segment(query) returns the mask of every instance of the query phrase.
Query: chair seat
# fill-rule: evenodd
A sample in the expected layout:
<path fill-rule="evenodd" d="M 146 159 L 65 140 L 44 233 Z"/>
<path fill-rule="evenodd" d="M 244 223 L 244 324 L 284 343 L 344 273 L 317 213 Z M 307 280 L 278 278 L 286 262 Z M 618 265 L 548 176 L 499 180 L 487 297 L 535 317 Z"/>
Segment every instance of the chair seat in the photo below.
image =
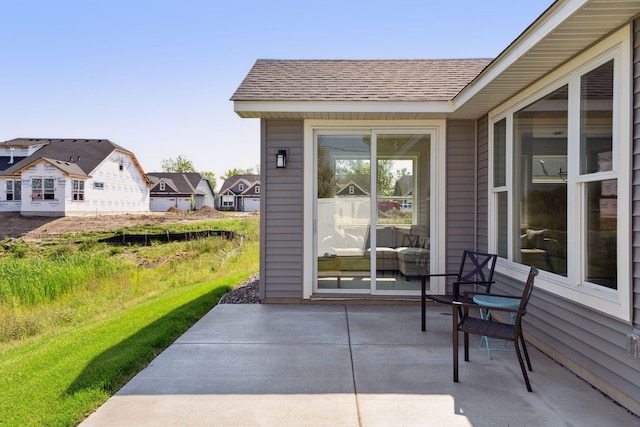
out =
<path fill-rule="evenodd" d="M 459 325 L 459 332 L 477 334 L 494 338 L 509 340 L 514 340 L 514 325 L 505 323 L 472 317 L 465 317 L 463 322 Z"/>

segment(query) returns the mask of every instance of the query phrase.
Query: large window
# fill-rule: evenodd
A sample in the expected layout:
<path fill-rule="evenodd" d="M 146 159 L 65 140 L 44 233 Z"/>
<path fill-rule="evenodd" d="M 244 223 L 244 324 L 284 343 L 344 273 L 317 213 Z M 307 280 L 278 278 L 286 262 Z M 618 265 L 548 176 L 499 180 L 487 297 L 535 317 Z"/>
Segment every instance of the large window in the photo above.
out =
<path fill-rule="evenodd" d="M 551 76 L 547 87 L 542 80 L 529 92 L 537 95 L 518 98 L 491 119 L 490 133 L 491 149 L 491 206 L 490 223 L 491 249 L 508 261 L 501 264 L 506 273 L 520 271 L 519 265 L 533 265 L 544 271 L 536 282 L 540 287 L 619 317 L 628 318 L 629 262 L 629 218 L 617 212 L 629 212 L 628 186 L 630 181 L 629 152 L 629 60 L 623 31 L 617 37 L 619 41 L 597 50 L 597 54 L 585 54 Z"/>
<path fill-rule="evenodd" d="M 520 239 L 516 241 L 514 259 L 524 264 L 535 266 L 563 276 L 567 275 L 567 152 L 568 102 L 568 87 L 565 85 L 513 114 L 514 138 L 514 150 L 518 157 L 514 162 L 518 167 L 513 177 L 515 190 L 519 196 L 519 208 Z"/>
<path fill-rule="evenodd" d="M 54 189 L 54 178 L 32 178 L 31 182 L 32 190 L 32 200 L 54 200 L 55 196 Z"/>

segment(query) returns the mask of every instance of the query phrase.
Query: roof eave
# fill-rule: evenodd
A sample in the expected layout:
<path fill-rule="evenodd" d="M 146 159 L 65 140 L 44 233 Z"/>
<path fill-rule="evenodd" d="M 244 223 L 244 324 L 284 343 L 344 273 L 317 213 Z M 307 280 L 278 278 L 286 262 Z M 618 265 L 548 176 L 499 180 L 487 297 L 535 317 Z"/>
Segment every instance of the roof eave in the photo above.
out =
<path fill-rule="evenodd" d="M 453 112 L 453 103 L 449 101 L 314 101 L 277 101 L 273 100 L 255 101 L 234 100 L 234 111 L 242 118 L 317 119 L 380 119 L 384 118 L 397 119 L 442 118 Z"/>

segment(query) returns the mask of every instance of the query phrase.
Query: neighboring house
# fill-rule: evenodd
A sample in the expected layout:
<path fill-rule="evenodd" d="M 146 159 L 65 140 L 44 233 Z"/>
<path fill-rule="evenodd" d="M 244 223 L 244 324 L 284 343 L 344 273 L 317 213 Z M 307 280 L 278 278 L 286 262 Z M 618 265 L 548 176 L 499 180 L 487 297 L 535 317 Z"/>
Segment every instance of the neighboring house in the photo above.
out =
<path fill-rule="evenodd" d="M 2 142 L 0 142 L 0 172 L 5 170 L 14 165 L 18 162 L 32 154 L 43 146 L 47 144 L 48 140 L 20 138 Z"/>
<path fill-rule="evenodd" d="M 350 61 L 258 60 L 232 97 L 238 116 L 261 119 L 261 178 L 265 202 L 261 214 L 261 298 L 265 303 L 374 298 L 418 298 L 420 280 L 398 274 L 403 262 L 407 276 L 421 270 L 399 259 L 401 235 L 418 235 L 424 267 L 433 272 L 456 271 L 463 248 L 499 253 L 494 291 L 519 293 L 530 264 L 540 269 L 526 322 L 527 339 L 638 415 L 640 412 L 640 179 L 640 0 L 558 0 L 494 60 L 358 60 Z M 366 208 L 375 198 L 377 161 L 411 162 L 413 181 L 410 223 L 379 223 L 377 210 L 337 211 L 338 198 L 323 191 L 337 165 L 344 160 L 370 162 L 371 194 L 359 196 Z M 441 293 L 449 283 L 433 279 L 428 292 Z M 276 153 L 287 153 L 286 168 L 276 168 Z"/>
<path fill-rule="evenodd" d="M 215 208 L 215 196 L 214 191 L 208 179 L 204 178 L 200 173 L 191 172 L 185 173 L 156 172 L 147 174 L 152 186 L 150 194 L 150 210 L 156 212 L 165 212 L 172 207 L 186 211 L 199 209 L 205 206 Z"/>
<path fill-rule="evenodd" d="M 0 172 L 0 212 L 19 212 L 26 216 L 73 216 L 143 212 L 149 212 L 149 183 L 141 167 L 133 153 L 105 139 L 26 139 L 20 138 L 1 143 L 0 147 L 14 148 L 13 153 L 20 150 L 20 154 L 26 154 L 19 161 L 15 156 L 9 167 Z"/>
<path fill-rule="evenodd" d="M 219 192 L 219 209 L 222 211 L 230 211 L 247 212 L 260 211 L 261 184 L 259 175 L 236 175 L 226 179 L 223 184 Z"/>

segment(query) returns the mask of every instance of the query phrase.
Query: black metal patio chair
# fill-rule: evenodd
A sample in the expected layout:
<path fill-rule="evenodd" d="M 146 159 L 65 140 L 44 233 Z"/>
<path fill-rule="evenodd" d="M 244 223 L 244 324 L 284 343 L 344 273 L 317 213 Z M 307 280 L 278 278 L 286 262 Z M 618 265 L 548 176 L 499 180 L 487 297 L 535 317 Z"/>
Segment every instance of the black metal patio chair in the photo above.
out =
<path fill-rule="evenodd" d="M 521 297 L 512 295 L 485 294 L 465 292 L 463 296 L 463 302 L 454 301 L 452 309 L 453 317 L 453 372 L 454 382 L 458 382 L 458 336 L 461 331 L 464 335 L 464 355 L 465 361 L 469 361 L 469 334 L 479 335 L 513 342 L 515 349 L 528 392 L 532 392 L 532 390 L 523 359 L 523 354 L 527 364 L 528 371 L 532 371 L 531 364 L 522 331 L 521 319 L 526 313 L 526 308 L 533 289 L 534 280 L 539 271 L 534 267 L 531 268 Z M 473 295 L 490 295 L 496 297 L 519 299 L 520 303 L 517 309 L 490 307 L 468 302 Z M 489 319 L 469 315 L 469 307 L 491 310 L 492 315 Z M 493 315 L 495 311 L 503 312 L 509 320 L 504 322 L 493 319 Z M 512 314 L 516 314 L 512 321 Z"/>
<path fill-rule="evenodd" d="M 482 286 L 485 293 L 489 293 L 492 284 L 497 255 L 468 250 L 464 250 L 461 260 L 458 273 L 437 273 L 422 275 L 421 288 L 421 321 L 422 331 L 426 331 L 426 299 L 430 299 L 436 302 L 450 305 L 455 301 L 461 301 L 460 286 L 473 287 L 473 291 L 478 291 L 477 286 Z M 456 277 L 452 284 L 452 291 L 450 294 L 434 295 L 426 293 L 426 280 L 437 277 Z"/>

